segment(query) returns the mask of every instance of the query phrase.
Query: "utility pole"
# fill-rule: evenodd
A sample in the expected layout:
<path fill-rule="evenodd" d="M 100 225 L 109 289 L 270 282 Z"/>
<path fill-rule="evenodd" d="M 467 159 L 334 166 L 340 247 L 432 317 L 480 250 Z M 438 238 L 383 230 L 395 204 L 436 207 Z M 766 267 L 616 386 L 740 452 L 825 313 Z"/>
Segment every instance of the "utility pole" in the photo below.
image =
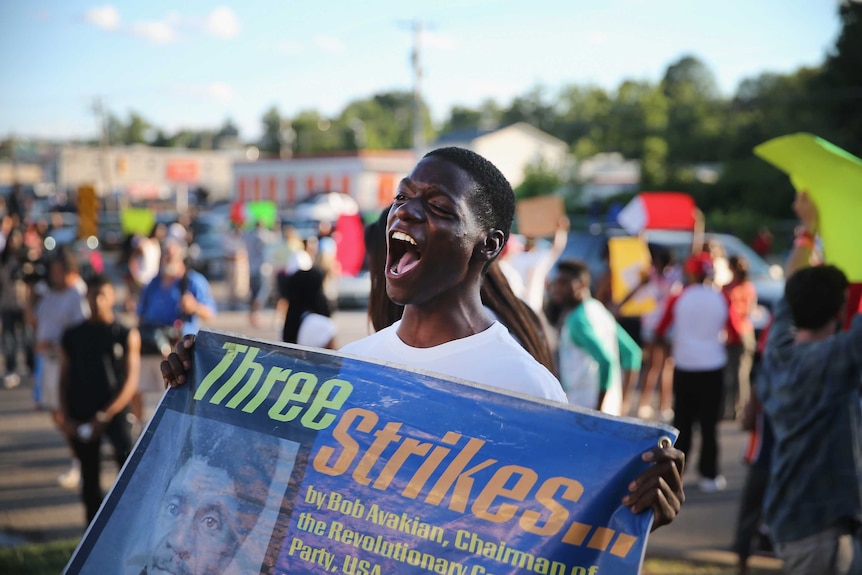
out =
<path fill-rule="evenodd" d="M 413 32 L 413 45 L 411 58 L 413 71 L 413 130 L 412 132 L 413 148 L 417 158 L 423 153 L 426 145 L 422 109 L 421 83 L 422 75 L 420 56 L 422 24 L 419 20 L 414 20 L 412 24 Z"/>

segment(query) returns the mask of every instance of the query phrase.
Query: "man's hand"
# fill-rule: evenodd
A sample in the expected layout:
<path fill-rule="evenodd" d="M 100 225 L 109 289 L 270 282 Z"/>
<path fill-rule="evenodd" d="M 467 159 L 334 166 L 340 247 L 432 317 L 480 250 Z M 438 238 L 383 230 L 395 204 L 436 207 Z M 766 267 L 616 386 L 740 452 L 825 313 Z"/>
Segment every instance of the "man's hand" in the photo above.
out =
<path fill-rule="evenodd" d="M 684 453 L 672 447 L 657 447 L 641 455 L 644 461 L 655 463 L 629 485 L 630 494 L 623 498 L 623 504 L 629 507 L 633 513 L 639 513 L 652 507 L 654 514 L 653 530 L 674 520 L 680 510 L 685 499 L 682 483 L 685 461 Z"/>
<path fill-rule="evenodd" d="M 801 191 L 796 195 L 792 206 L 800 221 L 806 231 L 813 235 L 817 234 L 819 230 L 819 214 L 816 206 L 806 191 Z"/>
<path fill-rule="evenodd" d="M 80 422 L 73 420 L 68 417 L 63 417 L 62 421 L 59 424 L 60 428 L 64 435 L 71 439 L 77 438 L 77 430 Z"/>
<path fill-rule="evenodd" d="M 160 367 L 161 371 L 166 387 L 176 387 L 186 383 L 187 375 L 192 367 L 192 350 L 195 340 L 195 335 L 186 335 L 178 343 L 175 350 L 166 359 L 161 362 Z"/>
<path fill-rule="evenodd" d="M 182 311 L 185 315 L 196 315 L 198 308 L 198 302 L 192 293 L 187 292 L 182 295 L 180 302 L 180 307 Z"/>

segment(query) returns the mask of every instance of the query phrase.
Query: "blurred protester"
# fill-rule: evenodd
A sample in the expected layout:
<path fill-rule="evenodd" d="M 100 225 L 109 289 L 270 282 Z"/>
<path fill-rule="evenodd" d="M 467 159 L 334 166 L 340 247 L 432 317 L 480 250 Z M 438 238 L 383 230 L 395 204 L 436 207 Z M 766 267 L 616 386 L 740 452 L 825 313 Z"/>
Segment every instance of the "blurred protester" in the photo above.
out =
<path fill-rule="evenodd" d="M 14 182 L 8 195 L 6 202 L 7 213 L 12 219 L 16 226 L 22 223 L 27 214 L 27 207 L 22 186 L 18 183 Z"/>
<path fill-rule="evenodd" d="M 324 273 L 324 290 L 332 306 L 336 306 L 338 297 L 338 279 L 341 273 L 340 265 L 337 256 L 337 244 L 333 235 L 335 231 L 331 222 L 323 220 L 318 223 L 317 244 L 313 254 L 314 265 Z"/>
<path fill-rule="evenodd" d="M 752 249 L 761 257 L 766 258 L 771 252 L 774 238 L 769 228 L 764 226 L 760 228 L 752 243 Z"/>
<path fill-rule="evenodd" d="M 776 306 L 769 336 L 756 381 L 756 389 L 775 437 L 764 511 L 776 554 L 783 560 L 783 571 L 789 575 L 862 574 L 862 539 L 859 534 L 862 523 L 862 415 L 860 389 L 862 378 L 862 315 L 856 314 L 847 332 L 840 331 L 847 313 L 848 279 L 842 271 L 831 265 L 811 267 L 816 236 L 819 231 L 818 210 L 806 193 L 799 193 L 792 206 L 802 222 L 785 268 L 786 283 L 784 297 Z"/>
<path fill-rule="evenodd" d="M 143 394 L 150 392 L 161 393 L 164 388 L 159 364 L 170 352 L 171 346 L 183 335 L 197 333 L 202 322 L 208 322 L 216 316 L 216 304 L 208 281 L 202 274 L 186 267 L 187 248 L 186 244 L 170 236 L 162 245 L 162 255 L 159 272 L 141 292 L 137 307 L 138 325 L 141 336 L 141 372 L 139 389 L 132 401 L 132 412 L 139 422 L 143 422 Z"/>
<path fill-rule="evenodd" d="M 226 235 L 224 243 L 225 261 L 225 277 L 227 288 L 228 309 L 233 310 L 239 309 L 240 303 L 249 297 L 249 266 L 248 253 L 242 235 L 240 224 L 232 223 L 230 229 Z"/>
<path fill-rule="evenodd" d="M 331 318 L 331 310 L 323 289 L 324 276 L 320 270 L 312 268 L 305 270 L 298 270 L 287 279 L 284 285 L 285 290 L 281 295 L 286 302 L 287 307 L 283 329 L 282 341 L 312 347 L 336 349 L 335 341 L 337 330 L 335 322 Z"/>
<path fill-rule="evenodd" d="M 768 528 L 763 520 L 763 504 L 769 477 L 771 454 L 774 444 L 774 436 L 761 404 L 753 388 L 743 412 L 742 428 L 750 433 L 743 453 L 743 462 L 747 467 L 746 477 L 740 498 L 734 540 L 732 548 L 738 557 L 738 571 L 740 575 L 748 575 L 748 560 L 752 552 L 753 544 L 757 543 L 757 550 L 772 551 L 772 546 L 768 534 Z M 757 345 L 757 355 L 762 355 L 769 329 L 762 332 Z"/>
<path fill-rule="evenodd" d="M 641 335 L 644 345 L 646 370 L 643 376 L 643 383 L 637 410 L 637 417 L 644 419 L 652 419 L 656 413 L 653 407 L 653 397 L 655 389 L 659 389 L 659 415 L 662 421 L 669 423 L 673 420 L 672 362 L 669 347 L 656 337 L 656 329 L 671 297 L 682 288 L 682 277 L 671 250 L 663 246 L 651 245 L 652 263 L 644 288 L 655 301 L 655 309 L 641 316 Z"/>
<path fill-rule="evenodd" d="M 249 272 L 250 324 L 254 327 L 260 326 L 259 313 L 270 292 L 269 279 L 271 275 L 268 271 L 271 265 L 267 261 L 267 249 L 271 239 L 269 233 L 259 219 L 253 227 L 244 234 L 244 239 L 247 255 Z"/>
<path fill-rule="evenodd" d="M 525 286 L 524 277 L 519 269 L 513 265 L 513 260 L 524 251 L 524 245 L 518 236 L 511 235 L 497 260 L 498 266 L 516 297 L 523 300 L 525 292 Z"/>
<path fill-rule="evenodd" d="M 3 214 L 2 209 L 0 209 L 0 252 L 4 250 L 8 239 L 13 230 L 19 229 L 14 224 L 12 218 L 7 215 Z M 22 238 L 22 244 L 23 242 L 23 236 Z"/>
<path fill-rule="evenodd" d="M 135 310 L 140 292 L 157 275 L 161 256 L 161 243 L 167 235 L 167 227 L 161 223 L 156 223 L 146 237 L 134 233 L 129 236 L 129 252 L 126 260 L 128 269 L 126 277 L 127 293 L 125 304 L 126 311 L 131 312 Z"/>
<path fill-rule="evenodd" d="M 63 427 L 59 391 L 61 341 L 64 331 L 89 317 L 89 307 L 86 302 L 86 285 L 78 272 L 78 263 L 73 254 L 64 248 L 59 248 L 48 264 L 47 284 L 39 283 L 30 294 L 36 298 L 32 317 L 35 324 L 35 351 L 37 355 L 37 371 L 41 392 L 41 408 L 49 410 L 56 426 L 62 431 Z M 69 470 L 58 476 L 58 482 L 65 488 L 76 488 L 80 481 L 80 467 L 76 458 L 72 457 L 72 464 Z"/>
<path fill-rule="evenodd" d="M 513 253 L 508 262 L 517 270 L 523 282 L 524 288 L 521 297 L 538 315 L 543 310 L 547 278 L 551 269 L 563 252 L 567 244 L 570 225 L 569 217 L 563 216 L 558 222 L 550 250 L 541 250 L 537 248 L 536 238 L 527 238 L 522 251 Z"/>
<path fill-rule="evenodd" d="M 29 299 L 29 287 L 25 279 L 25 271 L 23 265 L 23 235 L 19 229 L 11 229 L 0 258 L 0 322 L 2 322 L 2 337 L 5 365 L 4 387 L 9 388 L 17 387 L 21 381 L 18 365 L 19 351 L 24 353 L 28 369 L 32 373 L 35 366 L 32 331 L 26 321 L 25 315 Z"/>
<path fill-rule="evenodd" d="M 733 280 L 721 289 L 728 301 L 729 311 L 729 319 L 726 342 L 728 357 L 725 379 L 725 397 L 723 409 L 725 417 L 741 419 L 744 408 L 748 402 L 750 393 L 750 378 L 756 343 L 756 338 L 751 316 L 757 305 L 757 294 L 754 285 L 748 278 L 749 263 L 743 256 L 732 256 L 728 261 L 729 267 L 733 275 Z"/>
<path fill-rule="evenodd" d="M 684 269 L 687 284 L 681 292 L 671 297 L 664 314 L 656 329 L 656 337 L 663 338 L 670 332 L 672 358 L 674 363 L 673 381 L 674 401 L 674 426 L 680 430 L 676 447 L 688 455 L 690 450 L 694 423 L 700 424 L 700 454 L 698 464 L 701 479 L 698 484 L 701 491 L 714 492 L 726 489 L 726 479 L 719 472 L 719 450 L 717 427 L 722 406 L 723 378 L 728 356 L 724 345 L 725 329 L 728 322 L 728 308 L 726 300 L 715 288 L 711 280 L 711 259 L 707 252 L 688 257 Z"/>
<path fill-rule="evenodd" d="M 131 421 L 128 411 L 128 406 L 137 389 L 140 364 L 140 336 L 138 330 L 129 328 L 116 321 L 113 308 L 116 299 L 113 284 L 104 276 L 94 276 L 88 283 L 89 319 L 66 330 L 62 338 L 62 351 L 60 365 L 59 401 L 64 433 L 72 446 L 81 469 L 82 485 L 81 497 L 85 505 L 88 524 L 95 517 L 104 496 L 100 483 L 101 456 L 100 450 L 103 437 L 107 437 L 112 443 L 118 469 L 122 467 L 132 448 Z"/>
<path fill-rule="evenodd" d="M 488 312 L 508 329 L 510 333 L 530 355 L 556 376 L 557 372 L 556 363 L 540 318 L 524 301 L 516 297 L 501 269 L 494 260 L 489 266 L 480 289 L 480 297 L 483 305 Z M 371 286 L 368 305 L 368 313 L 370 322 L 374 331 L 379 331 L 393 324 L 401 318 L 404 308 L 391 300 L 386 293 L 385 276 L 386 254 L 386 224 L 390 207 L 383 209 L 378 219 L 365 227 L 364 239 Z"/>
<path fill-rule="evenodd" d="M 555 304 L 561 306 L 563 311 L 559 341 L 559 375 L 570 404 L 577 405 L 615 415 L 622 415 L 623 376 L 621 371 L 639 371 L 641 361 L 641 350 L 601 302 L 591 297 L 590 287 L 591 279 L 587 264 L 579 260 L 566 260 L 557 264 L 557 273 L 551 284 L 551 298 Z"/>
<path fill-rule="evenodd" d="M 705 242 L 702 253 L 708 254 L 712 263 L 712 280 L 714 285 L 719 288 L 722 288 L 733 281 L 733 273 L 730 267 L 726 251 L 722 243 L 718 239 L 710 238 Z"/>

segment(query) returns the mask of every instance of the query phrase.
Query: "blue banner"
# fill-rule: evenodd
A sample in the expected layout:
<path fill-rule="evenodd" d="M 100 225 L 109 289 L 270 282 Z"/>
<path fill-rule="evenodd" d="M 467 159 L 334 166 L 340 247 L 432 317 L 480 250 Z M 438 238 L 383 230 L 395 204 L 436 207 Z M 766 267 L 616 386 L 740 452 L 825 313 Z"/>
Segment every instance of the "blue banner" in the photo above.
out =
<path fill-rule="evenodd" d="M 66 569 L 67 573 L 196 574 L 299 573 L 497 575 L 515 573 L 578 575 L 637 573 L 641 567 L 653 513 L 634 514 L 621 504 L 629 483 L 649 466 L 640 457 L 666 436 L 674 442 L 677 432 L 668 426 L 608 416 L 338 354 L 202 331 L 197 338 L 191 384 L 167 392 Z"/>

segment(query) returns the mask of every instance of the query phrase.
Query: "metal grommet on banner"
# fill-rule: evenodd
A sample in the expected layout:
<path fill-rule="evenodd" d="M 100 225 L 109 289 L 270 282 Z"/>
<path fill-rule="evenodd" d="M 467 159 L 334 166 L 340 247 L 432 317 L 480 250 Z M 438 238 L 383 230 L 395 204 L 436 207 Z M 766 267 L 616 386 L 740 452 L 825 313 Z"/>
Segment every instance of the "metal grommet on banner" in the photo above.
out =
<path fill-rule="evenodd" d="M 663 449 L 668 448 L 672 446 L 672 441 L 669 437 L 665 436 L 662 436 L 658 441 L 658 446 Z"/>

